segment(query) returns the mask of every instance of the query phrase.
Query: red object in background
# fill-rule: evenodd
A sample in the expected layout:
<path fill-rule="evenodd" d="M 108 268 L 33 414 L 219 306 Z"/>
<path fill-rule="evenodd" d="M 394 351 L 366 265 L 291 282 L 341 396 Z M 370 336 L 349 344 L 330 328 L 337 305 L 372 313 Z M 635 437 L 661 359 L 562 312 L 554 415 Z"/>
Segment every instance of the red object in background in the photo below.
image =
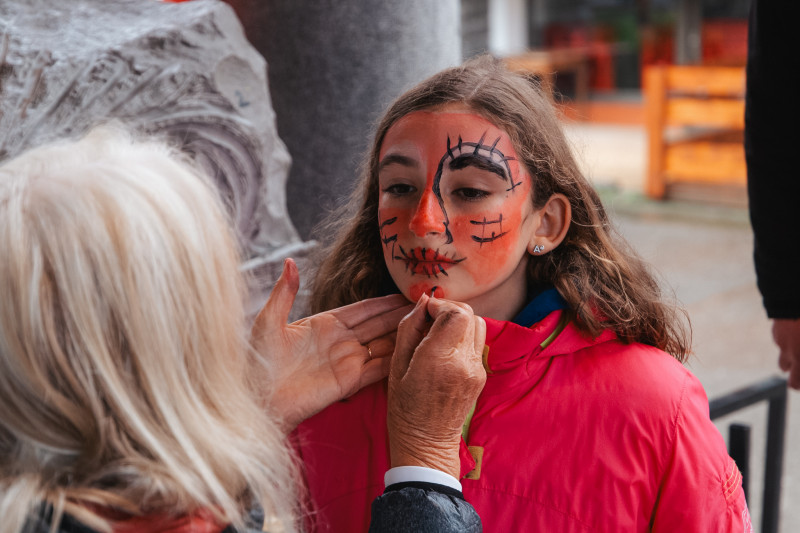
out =
<path fill-rule="evenodd" d="M 590 65 L 589 84 L 591 90 L 608 91 L 615 89 L 614 62 L 612 47 L 614 36 L 610 28 L 598 27 L 573 26 L 565 24 L 549 24 L 545 30 L 544 41 L 545 49 L 578 48 L 585 49 L 588 56 Z"/>
<path fill-rule="evenodd" d="M 646 26 L 641 29 L 641 49 L 640 62 L 643 70 L 648 65 L 672 64 L 674 55 L 674 28 L 671 26 Z"/>
<path fill-rule="evenodd" d="M 701 63 L 707 65 L 719 65 L 740 66 L 746 64 L 747 52 L 747 21 L 743 19 L 720 19 L 703 21 L 701 31 Z M 643 68 L 649 65 L 664 64 L 674 64 L 674 27 L 646 27 L 642 29 L 641 64 Z"/>
<path fill-rule="evenodd" d="M 616 87 L 614 61 L 614 57 L 612 48 L 615 38 L 613 30 L 608 27 L 599 26 L 592 29 L 592 38 L 589 44 L 589 52 L 591 59 L 591 65 L 590 84 L 592 89 L 602 91 L 613 91 Z"/>
<path fill-rule="evenodd" d="M 590 58 L 590 86 L 593 91 L 613 90 L 615 86 L 613 45 L 615 38 L 611 27 L 562 24 L 550 24 L 545 31 L 544 39 L 545 47 L 549 49 L 566 48 L 585 48 Z M 701 38 L 701 64 L 739 66 L 746 64 L 747 50 L 747 21 L 743 19 L 711 19 L 702 21 Z M 675 61 L 675 26 L 662 24 L 640 26 L 640 72 L 644 72 L 647 67 L 653 65 L 672 65 Z"/>
<path fill-rule="evenodd" d="M 704 21 L 702 27 L 702 64 L 740 66 L 746 64 L 747 54 L 747 21 L 742 19 L 719 19 Z"/>
<path fill-rule="evenodd" d="M 674 26 L 643 26 L 640 32 L 641 37 L 640 46 L 640 86 L 644 88 L 644 74 L 648 66 L 655 65 L 669 65 L 673 64 L 674 56 Z"/>

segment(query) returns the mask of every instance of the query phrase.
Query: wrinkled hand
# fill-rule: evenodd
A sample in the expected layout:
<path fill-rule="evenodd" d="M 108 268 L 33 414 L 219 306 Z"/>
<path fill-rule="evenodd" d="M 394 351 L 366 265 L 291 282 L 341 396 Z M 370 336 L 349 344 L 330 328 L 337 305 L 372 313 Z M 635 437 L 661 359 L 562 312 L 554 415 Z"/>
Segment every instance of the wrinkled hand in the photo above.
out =
<path fill-rule="evenodd" d="M 411 308 L 406 299 L 400 295 L 371 299 L 315 315 L 287 324 L 290 311 L 299 287 L 299 275 L 294 260 L 287 259 L 281 276 L 255 321 L 252 332 L 252 345 L 270 364 L 270 390 L 268 394 L 268 405 L 281 420 L 283 429 L 288 433 L 301 422 L 334 402 L 352 395 L 363 387 L 387 376 L 394 344 L 395 331 L 400 321 Z"/>
<path fill-rule="evenodd" d="M 400 324 L 389 377 L 387 422 L 389 431 L 391 466 L 423 466 L 444 471 L 458 479 L 460 471 L 459 449 L 462 425 L 485 384 L 486 376 L 482 363 L 486 326 L 482 318 L 475 316 L 468 305 L 432 298 L 423 294 L 414 309 Z M 433 320 L 432 326 L 427 318 L 428 314 Z"/>
<path fill-rule="evenodd" d="M 779 366 L 781 370 L 789 372 L 788 381 L 788 385 L 793 388 L 800 390 L 800 319 L 775 319 L 773 322 L 773 338 L 780 350 L 779 361 Z"/>

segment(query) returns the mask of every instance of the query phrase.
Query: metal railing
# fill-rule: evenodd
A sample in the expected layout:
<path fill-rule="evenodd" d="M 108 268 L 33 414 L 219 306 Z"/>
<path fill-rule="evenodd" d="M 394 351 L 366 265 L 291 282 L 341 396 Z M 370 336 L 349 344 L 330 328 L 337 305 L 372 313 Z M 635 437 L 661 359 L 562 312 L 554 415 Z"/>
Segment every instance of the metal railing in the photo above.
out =
<path fill-rule="evenodd" d="M 761 533 L 777 533 L 780 513 L 780 501 L 784 446 L 786 426 L 787 394 L 787 382 L 785 378 L 773 377 L 709 401 L 711 420 L 715 419 L 763 401 L 768 401 L 768 414 L 761 524 Z M 741 471 L 744 491 L 747 497 L 749 484 L 750 444 L 750 426 L 734 423 L 729 426 L 729 453 Z"/>

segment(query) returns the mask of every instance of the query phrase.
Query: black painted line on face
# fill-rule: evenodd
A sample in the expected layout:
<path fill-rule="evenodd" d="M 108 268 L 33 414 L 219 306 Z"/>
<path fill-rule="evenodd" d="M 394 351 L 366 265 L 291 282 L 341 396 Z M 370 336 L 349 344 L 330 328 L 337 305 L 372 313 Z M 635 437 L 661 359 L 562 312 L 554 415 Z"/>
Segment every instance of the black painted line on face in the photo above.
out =
<path fill-rule="evenodd" d="M 429 278 L 433 277 L 438 279 L 439 274 L 449 275 L 441 263 L 445 262 L 454 264 L 458 264 L 466 260 L 466 257 L 457 257 L 454 253 L 451 258 L 447 253 L 441 254 L 439 249 L 421 248 L 418 253 L 416 249 L 412 249 L 408 253 L 401 245 L 396 244 L 400 251 L 400 255 L 394 255 L 394 243 L 393 248 L 392 259 L 405 262 L 406 272 L 411 271 L 411 275 L 413 276 L 419 273 L 424 274 Z M 432 263 L 422 265 L 421 272 L 417 272 L 419 263 Z"/>
<path fill-rule="evenodd" d="M 515 184 L 508 161 L 516 160 L 515 158 L 506 156 L 496 147 L 502 138 L 498 136 L 490 146 L 483 143 L 487 133 L 485 131 L 477 143 L 465 142 L 459 136 L 459 143 L 454 147 L 458 149 L 459 155 L 454 154 L 448 137 L 448 153 L 452 159 L 448 166 L 452 170 L 459 170 L 471 166 L 497 174 L 502 180 L 511 182 L 511 188 L 507 190 L 512 190 L 519 184 Z M 466 151 L 465 147 L 472 147 L 473 151 Z"/>
<path fill-rule="evenodd" d="M 476 220 L 470 220 L 470 223 L 476 225 L 485 225 L 483 226 L 490 224 L 502 224 L 502 221 L 503 217 L 501 212 L 497 220 L 487 220 L 485 216 L 482 221 Z"/>
<path fill-rule="evenodd" d="M 440 182 L 445 161 L 449 158 L 453 157 L 451 146 L 450 138 L 448 134 L 446 141 L 446 152 L 439 162 L 436 173 L 433 180 L 432 187 L 432 191 L 437 199 L 444 217 L 445 235 L 446 239 L 444 244 L 450 244 L 453 242 L 453 238 L 449 228 L 449 220 L 441 193 L 440 188 Z M 459 147 L 461 144 L 461 139 L 459 136 Z"/>
<path fill-rule="evenodd" d="M 478 153 L 483 144 L 486 135 L 485 131 L 479 140 L 475 145 L 475 148 L 473 153 L 474 155 L 478 155 Z"/>
<path fill-rule="evenodd" d="M 506 189 L 506 192 L 513 192 L 516 187 L 521 185 L 523 181 L 515 182 L 512 181 L 512 184 L 510 188 Z"/>
<path fill-rule="evenodd" d="M 459 156 L 452 160 L 448 165 L 450 170 L 458 171 L 468 167 L 473 167 L 496 174 L 505 181 L 510 181 L 503 166 L 487 158 L 480 155 L 467 153 Z"/>
<path fill-rule="evenodd" d="M 395 259 L 395 247 L 397 243 L 398 233 L 387 237 L 383 232 L 384 228 L 393 224 L 397 221 L 398 217 L 392 217 L 382 222 L 379 227 L 379 234 L 384 246 L 388 246 L 389 243 L 392 243 L 392 248 L 391 255 L 393 262 Z"/>
<path fill-rule="evenodd" d="M 393 217 L 388 219 L 387 219 L 381 223 L 379 229 L 382 230 L 386 226 L 394 224 L 397 220 L 398 217 Z"/>
<path fill-rule="evenodd" d="M 501 212 L 496 220 L 487 220 L 485 216 L 482 221 L 480 220 L 470 220 L 470 223 L 474 225 L 482 225 L 482 231 L 480 236 L 476 235 L 470 235 L 473 241 L 480 243 L 481 247 L 485 243 L 492 242 L 502 237 L 508 233 L 508 231 L 503 231 L 502 225 L 503 216 Z M 499 234 L 492 231 L 490 236 L 486 238 L 485 234 L 487 226 L 494 225 L 497 224 L 499 227 Z"/>
<path fill-rule="evenodd" d="M 474 235 L 470 237 L 476 242 L 480 243 L 480 244 L 492 242 L 502 237 L 508 233 L 507 231 L 499 234 L 495 234 L 495 232 L 492 232 L 490 237 L 479 237 Z"/>

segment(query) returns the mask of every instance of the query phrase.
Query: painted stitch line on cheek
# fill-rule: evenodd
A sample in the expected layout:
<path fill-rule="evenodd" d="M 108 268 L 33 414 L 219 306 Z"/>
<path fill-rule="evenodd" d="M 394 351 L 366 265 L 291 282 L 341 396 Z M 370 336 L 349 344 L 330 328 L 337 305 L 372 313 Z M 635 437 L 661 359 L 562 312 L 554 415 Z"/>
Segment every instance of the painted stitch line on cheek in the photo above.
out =
<path fill-rule="evenodd" d="M 397 221 L 397 217 L 393 217 L 388 219 L 381 223 L 379 229 L 383 243 L 387 246 L 389 242 L 397 241 L 398 234 L 387 237 L 383 231 L 385 227 L 393 224 Z"/>
<path fill-rule="evenodd" d="M 496 220 L 487 220 L 485 216 L 484 216 L 482 221 L 478 220 L 470 220 L 470 223 L 474 225 L 478 225 L 482 226 L 482 232 L 480 236 L 476 235 L 471 235 L 472 240 L 479 243 L 481 247 L 485 243 L 492 242 L 502 237 L 508 233 L 508 231 L 503 231 L 503 216 L 501 212 Z M 498 225 L 498 234 L 493 229 L 490 236 L 486 237 L 486 230 L 487 226 L 494 225 Z"/>
<path fill-rule="evenodd" d="M 391 255 L 394 260 L 395 253 L 395 247 L 398 237 L 398 233 L 387 237 L 384 233 L 384 228 L 393 224 L 397 221 L 398 217 L 397 216 L 387 219 L 380 224 L 379 230 L 383 244 L 388 247 L 388 243 L 392 243 L 392 248 Z"/>

